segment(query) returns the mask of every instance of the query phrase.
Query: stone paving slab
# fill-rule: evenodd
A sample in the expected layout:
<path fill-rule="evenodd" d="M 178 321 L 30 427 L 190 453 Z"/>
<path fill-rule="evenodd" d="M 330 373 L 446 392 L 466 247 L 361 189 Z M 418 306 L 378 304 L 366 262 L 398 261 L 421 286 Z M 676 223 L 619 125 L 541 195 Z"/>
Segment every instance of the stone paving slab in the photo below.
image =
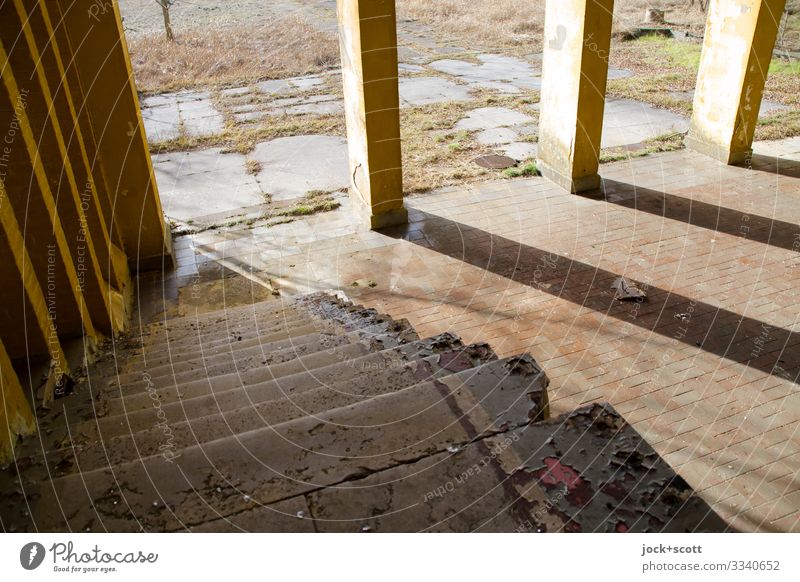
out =
<path fill-rule="evenodd" d="M 455 101 L 467 101 L 472 99 L 469 88 L 440 77 L 413 77 L 399 79 L 399 87 L 401 106 L 418 106 Z"/>
<path fill-rule="evenodd" d="M 538 147 L 536 143 L 524 142 L 513 142 L 508 144 L 507 144 L 501 148 L 504 154 L 518 161 L 523 161 L 536 158 L 538 151 Z"/>
<path fill-rule="evenodd" d="M 210 93 L 206 92 L 180 92 L 178 93 L 167 93 L 144 98 L 142 102 L 142 115 L 148 140 L 152 142 L 163 141 L 179 137 L 183 130 L 187 135 L 195 137 L 213 135 L 221 133 L 225 128 L 223 116 L 212 104 Z"/>
<path fill-rule="evenodd" d="M 347 143 L 345 138 L 331 136 L 307 135 L 281 138 L 258 144 L 249 157 L 261 163 L 262 169 L 258 175 L 258 180 L 274 200 L 287 200 L 304 196 L 308 191 L 317 190 L 333 191 L 348 187 L 349 183 Z"/>
<path fill-rule="evenodd" d="M 294 90 L 306 91 L 324 84 L 324 78 L 320 75 L 307 76 L 276 80 L 269 80 L 255 84 L 255 88 L 264 93 L 270 94 L 274 94 L 286 92 Z"/>
<path fill-rule="evenodd" d="M 689 128 L 689 119 L 667 110 L 659 109 L 634 100 L 612 98 L 607 100 L 601 147 L 615 147 L 639 143 L 660 135 L 686 132 Z"/>
<path fill-rule="evenodd" d="M 473 87 L 495 90 L 507 93 L 517 93 L 527 90 L 539 90 L 541 86 L 540 73 L 531 65 L 519 58 L 493 54 L 481 54 L 476 56 L 480 64 L 454 59 L 444 59 L 433 62 L 428 66 L 436 70 L 456 77 Z"/>
<path fill-rule="evenodd" d="M 472 110 L 465 118 L 456 123 L 455 129 L 462 130 L 482 130 L 505 127 L 533 122 L 534 118 L 530 116 L 508 108 L 500 107 L 487 107 Z"/>
<path fill-rule="evenodd" d="M 508 144 L 518 139 L 518 134 L 513 129 L 506 127 L 499 127 L 481 130 L 475 137 L 478 142 L 484 145 Z"/>
<path fill-rule="evenodd" d="M 402 72 L 411 73 L 421 73 L 427 70 L 423 66 L 415 64 L 399 63 L 398 65 L 398 69 L 402 74 Z"/>
<path fill-rule="evenodd" d="M 185 221 L 208 215 L 236 211 L 241 208 L 255 205 L 265 202 L 265 197 L 256 179 L 245 171 L 245 156 L 234 153 L 221 153 L 221 148 L 213 148 L 204 150 L 153 155 L 153 163 L 164 213 L 171 218 Z"/>

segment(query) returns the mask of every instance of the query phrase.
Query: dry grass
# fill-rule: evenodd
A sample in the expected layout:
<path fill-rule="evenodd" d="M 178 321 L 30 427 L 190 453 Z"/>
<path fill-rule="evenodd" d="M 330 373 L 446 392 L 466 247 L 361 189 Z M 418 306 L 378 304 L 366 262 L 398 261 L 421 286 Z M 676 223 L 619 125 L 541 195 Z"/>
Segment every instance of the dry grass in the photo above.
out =
<path fill-rule="evenodd" d="M 659 36 L 646 36 L 636 40 L 616 43 L 611 53 L 612 66 L 629 69 L 637 73 L 634 78 L 611 80 L 608 85 L 608 95 L 639 100 L 687 115 L 691 114 L 692 102 L 674 97 L 670 93 L 692 90 L 695 86 L 701 54 L 701 44 L 692 42 L 679 42 Z M 789 105 L 800 105 L 800 66 L 797 61 L 789 61 L 776 57 L 772 62 L 765 90 L 765 99 Z"/>
<path fill-rule="evenodd" d="M 163 34 L 130 37 L 128 41 L 136 82 L 139 90 L 146 93 L 197 87 L 214 87 L 238 84 L 273 78 L 282 78 L 312 73 L 339 65 L 338 41 L 334 34 L 322 32 L 301 19 L 290 17 L 259 26 L 246 26 L 188 31 L 177 34 L 175 43 L 166 42 Z"/>
<path fill-rule="evenodd" d="M 308 134 L 340 136 L 345 135 L 345 121 L 342 115 L 284 115 L 272 117 L 265 123 L 249 126 L 237 126 L 230 123 L 221 134 L 199 137 L 182 136 L 174 139 L 150 144 L 150 148 L 153 153 L 163 153 L 194 150 L 212 147 L 223 147 L 223 153 L 232 152 L 243 154 L 251 152 L 257 143 L 277 138 Z"/>
<path fill-rule="evenodd" d="M 502 171 L 484 169 L 474 163 L 475 157 L 496 152 L 496 148 L 477 143 L 472 132 L 454 130 L 454 125 L 473 109 L 481 107 L 509 107 L 523 112 L 534 118 L 534 125 L 539 113 L 531 107 L 534 101 L 527 97 L 505 95 L 501 96 L 482 91 L 475 93 L 476 100 L 467 102 L 450 102 L 401 110 L 401 123 L 404 190 L 408 193 L 421 193 L 446 186 L 501 177 Z"/>
<path fill-rule="evenodd" d="M 529 0 L 525 2 L 513 0 L 396 0 L 400 17 L 422 22 L 456 44 L 478 50 L 513 48 L 517 54 L 525 54 L 541 50 L 545 0 Z M 707 15 L 697 8 L 689 8 L 689 0 L 616 0 L 614 11 L 614 32 L 621 33 L 639 27 L 642 23 L 646 8 L 650 7 L 665 10 L 667 23 L 697 36 L 702 36 Z M 800 51 L 800 0 L 788 0 L 787 7 L 789 15 L 778 43 L 780 49 L 793 51 Z"/>
<path fill-rule="evenodd" d="M 796 110 L 788 110 L 774 113 L 763 119 L 760 119 L 756 127 L 755 138 L 757 141 L 766 140 L 775 140 L 800 135 L 800 111 Z"/>
<path fill-rule="evenodd" d="M 397 7 L 401 17 L 421 21 L 457 44 L 483 50 L 494 48 L 521 47 L 526 52 L 540 51 L 541 47 L 545 9 L 545 0 L 529 0 L 525 2 L 514 0 L 397 0 Z M 667 9 L 667 20 L 698 32 L 702 31 L 705 15 L 698 10 L 685 10 L 686 0 L 617 0 L 615 4 L 614 25 L 617 32 L 641 25 L 646 7 Z"/>

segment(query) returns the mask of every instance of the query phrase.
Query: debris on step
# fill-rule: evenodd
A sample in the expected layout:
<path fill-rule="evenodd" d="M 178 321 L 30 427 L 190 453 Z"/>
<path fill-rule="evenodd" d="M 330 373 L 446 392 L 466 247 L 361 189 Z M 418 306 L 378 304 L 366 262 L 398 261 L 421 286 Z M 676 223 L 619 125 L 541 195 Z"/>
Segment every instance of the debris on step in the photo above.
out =
<path fill-rule="evenodd" d="M 621 301 L 634 301 L 641 302 L 647 299 L 646 293 L 634 284 L 623 277 L 619 277 L 614 282 L 611 288 L 615 290 L 615 294 L 614 299 Z"/>

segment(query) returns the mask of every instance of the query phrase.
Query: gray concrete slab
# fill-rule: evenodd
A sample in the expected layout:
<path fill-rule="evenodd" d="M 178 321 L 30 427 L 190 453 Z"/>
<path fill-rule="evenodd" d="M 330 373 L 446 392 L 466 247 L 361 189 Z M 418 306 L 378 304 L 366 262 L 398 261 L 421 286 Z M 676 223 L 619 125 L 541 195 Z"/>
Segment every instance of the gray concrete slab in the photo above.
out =
<path fill-rule="evenodd" d="M 400 78 L 399 86 L 401 105 L 407 107 L 454 101 L 467 101 L 472 99 L 469 88 L 440 77 L 414 77 L 410 78 Z"/>
<path fill-rule="evenodd" d="M 210 92 L 180 92 L 178 93 L 166 93 L 149 97 L 142 100 L 142 115 L 149 142 L 157 142 L 176 138 L 180 136 L 182 132 L 189 136 L 203 136 L 219 134 L 224 130 L 224 118 L 211 102 Z"/>
<path fill-rule="evenodd" d="M 311 102 L 301 104 L 286 108 L 285 113 L 292 115 L 310 114 L 319 115 L 332 115 L 340 113 L 344 115 L 344 106 L 343 102 L 337 98 L 335 101 Z"/>
<path fill-rule="evenodd" d="M 606 103 L 603 133 L 601 147 L 616 147 L 640 143 L 660 135 L 688 131 L 689 125 L 689 119 L 670 111 L 656 108 L 641 102 L 625 99 L 608 99 Z"/>
<path fill-rule="evenodd" d="M 274 200 L 287 200 L 301 197 L 311 190 L 338 190 L 349 186 L 347 143 L 345 138 L 330 136 L 306 135 L 281 138 L 258 144 L 249 157 L 261 163 L 262 169 L 257 177 L 264 190 L 273 196 Z"/>
<path fill-rule="evenodd" d="M 248 123 L 262 119 L 268 114 L 263 111 L 242 111 L 244 112 L 234 113 L 233 117 L 237 123 Z"/>
<path fill-rule="evenodd" d="M 621 69 L 609 68 L 608 72 L 607 77 L 610 80 L 618 79 L 627 78 L 634 76 L 634 74 L 632 71 L 625 69 Z"/>
<path fill-rule="evenodd" d="M 286 92 L 290 90 L 290 86 L 287 80 L 269 80 L 255 84 L 255 88 L 263 93 L 272 94 Z"/>
<path fill-rule="evenodd" d="M 454 76 L 474 87 L 490 89 L 510 93 L 518 93 L 525 90 L 538 90 L 541 86 L 540 73 L 530 64 L 518 58 L 493 54 L 483 54 L 478 56 L 479 64 L 461 60 L 445 59 L 432 62 L 429 66 L 434 69 Z"/>
<path fill-rule="evenodd" d="M 203 150 L 153 155 L 154 169 L 164 211 L 166 215 L 172 218 L 185 221 L 212 214 L 232 212 L 244 207 L 253 206 L 264 202 L 265 198 L 255 177 L 245 171 L 245 156 L 234 153 L 221 153 L 220 147 Z"/>
<path fill-rule="evenodd" d="M 533 122 L 535 120 L 530 116 L 508 108 L 500 107 L 488 107 L 486 108 L 479 108 L 472 111 L 463 119 L 456 124 L 455 128 L 461 130 L 481 130 L 495 128 L 505 127 Z"/>
<path fill-rule="evenodd" d="M 181 125 L 180 114 L 177 106 L 177 102 L 167 103 L 162 103 L 161 100 L 152 100 L 151 103 L 159 103 L 159 105 L 155 105 L 146 106 L 145 103 L 152 98 L 149 98 L 143 101 L 142 110 L 142 115 L 144 126 L 148 141 L 152 143 L 174 139 L 180 136 L 181 132 Z"/>
<path fill-rule="evenodd" d="M 402 72 L 413 73 L 420 73 L 425 71 L 424 67 L 419 65 L 413 64 L 400 63 L 398 66 L 398 70 L 402 73 Z"/>
<path fill-rule="evenodd" d="M 476 134 L 475 139 L 480 143 L 484 145 L 490 145 L 505 144 L 513 142 L 517 140 L 519 136 L 513 129 L 505 127 L 498 128 L 494 128 L 486 129 Z"/>
<path fill-rule="evenodd" d="M 203 99 L 180 101 L 179 99 L 178 105 L 185 132 L 190 136 L 198 137 L 218 134 L 224 131 L 224 119 L 222 115 L 211 103 L 210 99 L 203 98 Z"/>
<path fill-rule="evenodd" d="M 239 113 L 250 112 L 258 110 L 258 105 L 254 103 L 245 103 L 247 104 L 236 105 L 229 108 L 234 113 Z"/>
<path fill-rule="evenodd" d="M 225 96 L 235 96 L 246 95 L 252 91 L 251 87 L 244 86 L 242 87 L 237 87 L 224 89 L 219 92 Z"/>
<path fill-rule="evenodd" d="M 408 47 L 400 46 L 402 47 L 398 47 L 398 58 L 404 60 L 412 61 L 416 61 L 420 62 L 426 60 L 426 56 L 417 51 Z"/>
<path fill-rule="evenodd" d="M 297 77 L 298 78 L 288 79 L 291 86 L 297 89 L 305 91 L 323 84 L 324 80 L 322 76 L 316 75 L 311 76 Z"/>
<path fill-rule="evenodd" d="M 502 150 L 505 155 L 517 161 L 523 161 L 536 158 L 538 150 L 537 144 L 529 142 L 513 142 L 503 146 Z"/>
<path fill-rule="evenodd" d="M 334 95 L 315 95 L 317 96 L 292 98 L 278 99 L 268 104 L 268 108 L 263 111 L 263 115 L 275 116 L 284 115 L 301 115 L 305 114 L 322 115 L 344 114 L 344 105 L 342 99 Z"/>

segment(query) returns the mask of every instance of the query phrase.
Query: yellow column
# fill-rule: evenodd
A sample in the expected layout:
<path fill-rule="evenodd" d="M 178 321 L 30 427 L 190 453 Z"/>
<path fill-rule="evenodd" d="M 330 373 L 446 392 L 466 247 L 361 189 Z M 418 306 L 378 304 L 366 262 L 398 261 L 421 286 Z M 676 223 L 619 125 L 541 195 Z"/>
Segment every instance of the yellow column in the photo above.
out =
<path fill-rule="evenodd" d="M 8 18 L 2 29 L 5 39 L 16 27 L 22 34 L 10 55 L 6 73 L 31 82 L 24 100 L 28 114 L 20 117 L 20 122 L 24 127 L 26 118 L 35 139 L 35 157 L 40 160 L 53 186 L 54 206 L 62 225 L 87 308 L 96 327 L 105 333 L 122 330 L 124 322 L 124 310 L 121 299 L 112 301 L 118 294 L 109 288 L 107 281 L 114 280 L 108 236 L 99 212 L 97 194 L 89 169 L 82 138 L 63 73 L 54 36 L 42 3 L 26 7 L 21 0 L 15 0 L 17 19 L 10 11 L 4 12 Z M 8 190 L 13 203 L 19 201 L 23 189 Z M 29 193 L 24 203 L 26 213 L 32 207 Z M 24 85 L 17 90 L 25 91 Z"/>
<path fill-rule="evenodd" d="M 395 0 L 338 0 L 338 15 L 348 141 L 352 199 L 356 209 L 372 229 L 407 223 L 408 217 L 403 202 L 399 106 L 397 42 Z"/>
<path fill-rule="evenodd" d="M 538 152 L 538 166 L 543 175 L 565 189 L 575 192 L 599 188 L 599 155 L 603 121 L 613 9 L 614 0 L 547 0 L 546 8 Z"/>
<path fill-rule="evenodd" d="M 71 200 L 72 194 L 68 178 L 51 172 L 64 161 L 59 155 L 52 129 L 47 124 L 47 107 L 38 81 L 22 77 L 25 86 L 19 87 L 12 68 L 13 64 L 31 58 L 25 45 L 19 42 L 13 56 L 6 56 L 5 39 L 9 18 L 0 22 L 0 60 L 4 65 L 0 87 L 0 126 L 9 130 L 3 145 L 0 178 L 4 185 L 4 204 L 15 213 L 34 270 L 39 277 L 43 287 L 51 285 L 53 289 L 52 300 L 58 311 L 58 330 L 61 337 L 96 336 L 95 326 L 84 297 L 83 288 L 73 255 L 73 238 L 66 234 L 57 203 Z M 74 229 L 77 225 L 73 222 L 74 215 L 65 216 L 66 227 Z"/>
<path fill-rule="evenodd" d="M 94 242 L 93 248 L 105 279 L 119 294 L 130 294 L 130 275 L 125 254 L 112 240 L 111 211 L 105 177 L 97 160 L 96 146 L 86 110 L 76 108 L 76 103 L 82 102 L 82 91 L 77 73 L 69 64 L 72 60 L 72 50 L 62 26 L 55 30 L 52 22 L 60 22 L 60 9 L 57 2 L 50 0 L 47 4 L 39 2 L 29 8 L 29 22 L 38 45 L 36 49 L 41 56 L 54 104 L 60 105 L 59 112 L 64 119 L 61 123 L 76 176 L 79 185 L 83 185 L 79 207 L 86 217 Z M 56 10 L 54 14 L 47 13 L 50 7 Z"/>
<path fill-rule="evenodd" d="M 57 277 L 55 253 L 47 255 L 48 262 L 52 260 L 52 269 L 46 269 L 41 284 L 36 272 L 36 268 L 26 247 L 22 232 L 10 204 L 4 188 L 3 173 L 0 169 L 0 262 L 3 266 L 3 283 L 0 287 L 0 339 L 11 358 L 31 358 L 48 355 L 51 363 L 51 372 L 44 390 L 44 401 L 52 400 L 55 386 L 69 373 L 68 364 L 57 333 L 59 296 L 59 281 Z"/>
<path fill-rule="evenodd" d="M 33 434 L 36 429 L 36 423 L 29 404 L 25 397 L 24 392 L 1 340 L 0 343 L 0 466 L 13 460 L 13 449 L 18 437 Z"/>
<path fill-rule="evenodd" d="M 742 163 L 751 157 L 751 148 L 765 84 L 777 36 L 778 28 L 786 0 L 712 0 L 710 4 L 694 102 L 692 119 L 687 145 L 693 149 L 728 164 Z"/>
<path fill-rule="evenodd" d="M 162 262 L 169 267 L 173 264 L 170 233 L 165 222 L 157 189 L 123 30 L 117 1 L 77 0 L 59 0 L 63 20 L 60 24 L 67 33 L 73 51 L 74 63 L 84 90 L 85 102 L 76 104 L 79 109 L 86 107 L 89 114 L 108 185 L 114 216 L 131 269 L 135 271 L 161 268 Z"/>

